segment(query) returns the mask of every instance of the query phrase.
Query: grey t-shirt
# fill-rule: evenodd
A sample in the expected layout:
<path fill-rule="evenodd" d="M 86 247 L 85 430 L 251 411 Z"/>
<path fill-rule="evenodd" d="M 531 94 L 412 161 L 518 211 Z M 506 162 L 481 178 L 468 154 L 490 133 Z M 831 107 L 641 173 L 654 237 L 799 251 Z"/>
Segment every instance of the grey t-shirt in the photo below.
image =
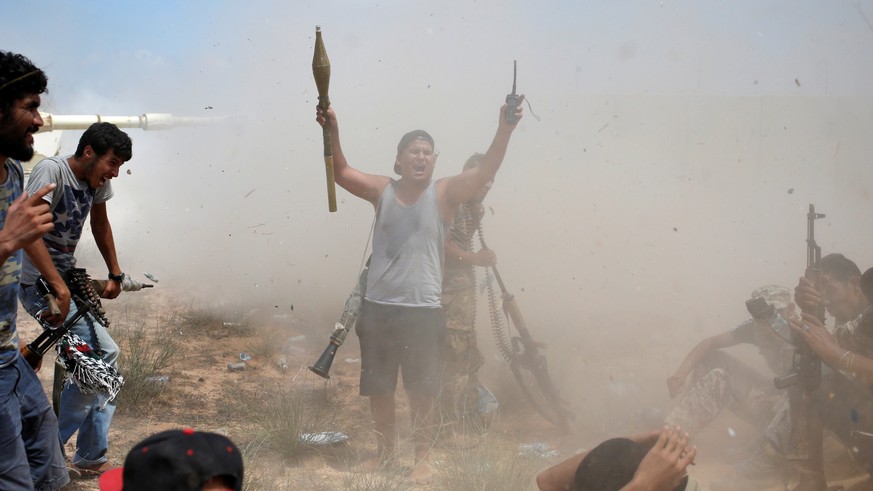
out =
<path fill-rule="evenodd" d="M 79 180 L 74 174 L 68 163 L 68 157 L 56 156 L 41 161 L 33 168 L 25 190 L 31 194 L 48 184 L 54 183 L 58 186 L 43 198 L 50 203 L 54 228 L 43 236 L 43 240 L 58 271 L 62 273 L 75 266 L 76 262 L 74 255 L 75 249 L 81 237 L 83 228 L 93 204 L 104 203 L 114 195 L 108 179 L 99 189 L 91 189 L 86 181 Z M 21 283 L 25 285 L 33 284 L 40 274 L 25 254 Z"/>

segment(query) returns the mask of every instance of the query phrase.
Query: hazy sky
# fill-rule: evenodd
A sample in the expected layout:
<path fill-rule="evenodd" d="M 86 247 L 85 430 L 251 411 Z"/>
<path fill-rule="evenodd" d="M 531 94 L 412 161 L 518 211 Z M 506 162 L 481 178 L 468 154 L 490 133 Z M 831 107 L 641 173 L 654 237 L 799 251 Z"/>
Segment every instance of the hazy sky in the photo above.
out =
<path fill-rule="evenodd" d="M 53 75 L 54 101 L 66 105 L 84 92 L 99 94 L 114 102 L 137 82 L 152 84 L 159 95 L 180 75 L 225 75 L 243 60 L 269 50 L 272 63 L 296 72 L 297 55 L 306 51 L 314 24 L 323 24 L 330 54 L 354 68 L 385 63 L 408 66 L 456 78 L 457 70 L 506 65 L 506 59 L 519 58 L 528 81 L 535 66 L 539 75 L 559 89 L 598 93 L 761 95 L 867 95 L 873 63 L 873 4 L 868 1 L 573 1 L 530 2 L 485 0 L 436 2 L 385 1 L 381 2 L 296 2 L 294 8 L 279 2 L 252 1 L 242 8 L 237 1 L 158 1 L 143 3 L 39 1 L 6 3 L 4 48 L 28 53 Z"/>
<path fill-rule="evenodd" d="M 48 72 L 50 87 L 44 109 L 58 113 L 225 115 L 230 121 L 216 127 L 144 133 L 133 129 L 134 157 L 118 180 L 110 209 L 122 264 L 130 271 L 150 271 L 172 284 L 196 281 L 200 293 L 221 300 L 239 292 L 294 312 L 328 329 L 354 284 L 372 217 L 370 206 L 339 189 L 339 213 L 327 213 L 320 132 L 314 121 L 316 93 L 311 71 L 314 27 L 321 24 L 332 68 L 330 97 L 339 115 L 345 151 L 352 164 L 368 172 L 389 174 L 397 140 L 406 130 L 421 127 L 433 133 L 440 153 L 436 175 L 454 174 L 471 153 L 486 149 L 496 127 L 498 108 L 511 86 L 512 60 L 519 60 L 518 89 L 527 95 L 539 122 L 529 111 L 516 132 L 488 203 L 493 209 L 485 223 L 505 277 L 537 324 L 573 328 L 584 338 L 591 319 L 609 322 L 619 341 L 633 329 L 674 327 L 681 353 L 697 338 L 743 319 L 747 292 L 767 282 L 793 286 L 804 269 L 805 212 L 810 202 L 829 216 L 817 225 L 824 252 L 844 252 L 864 269 L 873 264 L 869 243 L 873 141 L 873 0 L 857 1 L 482 1 L 277 2 L 171 1 L 133 2 L 5 2 L 2 48 L 23 53 Z M 68 132 L 63 151 L 70 153 L 79 133 Z"/>

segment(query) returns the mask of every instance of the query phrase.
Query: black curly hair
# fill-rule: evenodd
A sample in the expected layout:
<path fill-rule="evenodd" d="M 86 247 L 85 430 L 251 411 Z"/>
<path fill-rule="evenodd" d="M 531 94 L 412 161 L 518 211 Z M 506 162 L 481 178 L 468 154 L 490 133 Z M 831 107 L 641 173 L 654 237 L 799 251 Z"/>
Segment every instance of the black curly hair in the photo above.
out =
<path fill-rule="evenodd" d="M 125 162 L 129 161 L 132 157 L 132 142 L 129 136 L 115 125 L 107 122 L 99 122 L 91 125 L 83 134 L 79 141 L 75 156 L 80 157 L 84 156 L 85 147 L 90 145 L 98 157 L 103 155 L 112 150 L 116 156 Z"/>
<path fill-rule="evenodd" d="M 861 277 L 861 272 L 856 263 L 847 258 L 843 255 L 838 253 L 831 253 L 819 259 L 814 266 L 835 279 L 843 283 L 847 283 L 851 277 Z"/>
<path fill-rule="evenodd" d="M 0 51 L 0 111 L 5 115 L 12 106 L 14 102 L 30 94 L 41 94 L 47 92 L 47 76 L 43 71 L 35 66 L 29 59 L 22 55 L 5 51 Z"/>

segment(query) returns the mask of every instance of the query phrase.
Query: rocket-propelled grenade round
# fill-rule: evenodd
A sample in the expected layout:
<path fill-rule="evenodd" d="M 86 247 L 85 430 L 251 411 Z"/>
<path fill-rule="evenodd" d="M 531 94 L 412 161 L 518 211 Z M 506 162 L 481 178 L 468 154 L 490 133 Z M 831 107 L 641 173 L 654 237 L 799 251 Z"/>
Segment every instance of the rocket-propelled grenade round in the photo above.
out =
<path fill-rule="evenodd" d="M 312 67 L 315 80 L 319 96 L 319 104 L 321 108 L 326 110 L 330 104 L 328 93 L 331 73 L 330 62 L 324 44 L 320 26 L 316 26 L 316 37 Z"/>
<path fill-rule="evenodd" d="M 319 96 L 319 105 L 325 112 L 330 105 L 328 93 L 330 78 L 330 62 L 324 44 L 320 26 L 316 26 L 316 37 L 312 67 Z M 323 130 L 324 159 L 327 183 L 327 192 L 330 212 L 335 212 L 337 208 L 336 201 L 335 184 L 330 127 L 326 123 Z"/>

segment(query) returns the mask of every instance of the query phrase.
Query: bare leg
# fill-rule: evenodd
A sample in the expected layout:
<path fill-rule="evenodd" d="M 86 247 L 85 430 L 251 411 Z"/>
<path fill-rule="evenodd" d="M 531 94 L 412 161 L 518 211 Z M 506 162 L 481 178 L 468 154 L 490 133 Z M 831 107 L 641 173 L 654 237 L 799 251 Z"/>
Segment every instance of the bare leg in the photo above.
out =
<path fill-rule="evenodd" d="M 374 420 L 374 430 L 376 434 L 378 452 L 376 458 L 367 460 L 364 465 L 364 470 L 369 472 L 377 469 L 393 456 L 395 448 L 396 436 L 396 418 L 395 409 L 394 392 L 385 394 L 370 396 L 370 404 L 371 414 Z"/>
<path fill-rule="evenodd" d="M 410 477 L 417 483 L 427 483 L 433 475 L 433 470 L 429 464 L 429 453 L 434 442 L 434 407 L 435 400 L 434 396 L 415 394 L 409 391 L 408 395 L 412 412 L 413 435 L 415 446 L 415 465 Z"/>

